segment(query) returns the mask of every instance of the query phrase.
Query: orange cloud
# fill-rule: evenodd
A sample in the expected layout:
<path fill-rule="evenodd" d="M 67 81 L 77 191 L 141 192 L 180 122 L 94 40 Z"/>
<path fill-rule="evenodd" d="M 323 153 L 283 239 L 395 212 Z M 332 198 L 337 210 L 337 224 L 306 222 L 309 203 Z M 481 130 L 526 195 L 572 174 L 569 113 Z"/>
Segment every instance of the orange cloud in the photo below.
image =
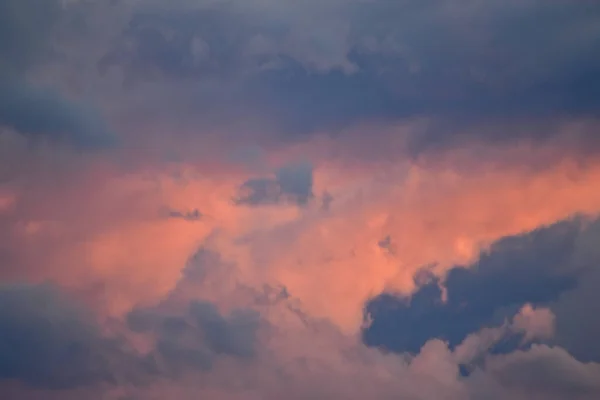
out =
<path fill-rule="evenodd" d="M 350 162 L 346 157 L 328 158 L 328 140 L 270 153 L 267 165 L 276 165 L 308 155 L 315 168 L 314 192 L 318 197 L 327 191 L 333 199 L 329 210 L 323 210 L 317 200 L 305 208 L 288 205 L 253 207 L 236 206 L 232 200 L 240 184 L 257 173 L 219 161 L 167 163 L 162 161 L 133 163 L 127 168 L 117 168 L 108 160 L 85 165 L 80 171 L 67 173 L 58 187 L 31 180 L 32 185 L 15 186 L 6 199 L 5 213 L 14 212 L 11 228 L 15 264 L 25 264 L 36 273 L 28 275 L 27 268 L 17 268 L 23 277 L 55 280 L 69 286 L 86 288 L 109 314 L 121 314 L 138 302 L 153 302 L 174 287 L 188 258 L 201 245 L 209 246 L 237 266 L 238 280 L 256 288 L 264 284 L 284 285 L 310 315 L 329 319 L 348 332 L 355 332 L 361 324 L 363 303 L 385 289 L 408 293 L 414 288 L 413 277 L 419 269 L 431 265 L 439 275 L 453 265 L 471 263 L 482 249 L 500 237 L 516 234 L 580 213 L 599 212 L 600 194 L 596 184 L 600 175 L 600 162 L 581 163 L 565 157 L 543 169 L 502 160 L 544 157 L 546 149 L 504 148 L 488 154 L 490 162 L 451 152 L 434 161 L 417 162 L 399 157 L 395 162 Z M 198 210 L 202 217 L 195 221 L 167 217 L 164 208 L 183 211 Z"/>

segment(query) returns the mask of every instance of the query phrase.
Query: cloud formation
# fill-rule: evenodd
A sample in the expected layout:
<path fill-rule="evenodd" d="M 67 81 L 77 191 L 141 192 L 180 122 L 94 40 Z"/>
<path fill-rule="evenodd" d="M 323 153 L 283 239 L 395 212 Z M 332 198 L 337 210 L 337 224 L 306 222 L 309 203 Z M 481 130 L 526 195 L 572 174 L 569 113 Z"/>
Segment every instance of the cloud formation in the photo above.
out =
<path fill-rule="evenodd" d="M 58 0 L 43 1 L 35 0 L 14 1 L 8 0 L 0 4 L 0 60 L 0 135 L 4 129 L 12 129 L 23 134 L 35 137 L 41 136 L 55 140 L 62 140 L 81 148 L 103 148 L 114 144 L 115 136 L 97 113 L 82 105 L 83 100 L 71 101 L 58 91 L 50 87 L 39 86 L 28 82 L 28 71 L 47 58 L 53 53 L 52 40 L 53 28 L 59 24 L 64 5 Z"/>
<path fill-rule="evenodd" d="M 589 240 L 597 235 L 598 221 L 591 222 L 577 218 L 552 225 L 521 236 L 505 238 L 492 245 L 489 251 L 482 254 L 476 264 L 468 267 L 456 267 L 448 271 L 442 283 L 434 277 L 422 283 L 421 287 L 409 297 L 402 298 L 387 293 L 376 297 L 367 304 L 365 311 L 370 323 L 363 332 L 363 338 L 367 344 L 398 352 L 417 352 L 431 338 L 446 340 L 452 347 L 461 344 L 469 334 L 477 332 L 482 327 L 491 327 L 505 320 L 514 318 L 515 332 L 523 338 L 506 344 L 496 349 L 505 352 L 524 344 L 522 340 L 534 337 L 563 346 L 576 357 L 581 356 L 583 361 L 599 360 L 593 344 L 584 351 L 576 346 L 573 337 L 586 336 L 596 331 L 595 323 L 586 323 L 583 318 L 575 322 L 572 315 L 577 315 L 582 304 L 564 304 L 565 300 L 585 291 L 586 282 L 595 279 L 597 258 L 589 258 L 589 249 L 585 249 Z M 562 327 L 559 334 L 554 338 L 556 326 Z M 532 307 L 547 307 L 536 310 Z"/>
<path fill-rule="evenodd" d="M 598 140 L 599 5 L 594 1 L 362 0 L 173 0 L 64 1 L 0 0 L 0 397 L 19 400 L 124 399 L 305 399 L 594 400 L 600 397 L 600 359 L 598 310 L 600 206 Z"/>
<path fill-rule="evenodd" d="M 237 204 L 244 205 L 254 205 L 252 206 L 275 204 L 282 202 L 291 202 L 300 205 L 305 205 L 313 196 L 313 176 L 312 165 L 305 163 L 298 163 L 294 164 L 286 165 L 277 170 L 274 178 L 253 178 L 248 180 L 241 185 L 239 197 L 235 200 Z"/>
<path fill-rule="evenodd" d="M 0 374 L 1 379 L 16 379 L 32 386 L 59 390 L 108 382 L 116 383 L 116 371 L 112 370 L 115 357 L 120 355 L 118 343 L 103 338 L 98 328 L 77 308 L 61 297 L 61 293 L 49 286 L 3 284 L 0 290 L 0 298 L 2 305 L 0 311 L 0 323 L 1 327 Z"/>
<path fill-rule="evenodd" d="M 596 146 L 594 131 L 600 92 L 593 78 L 600 65 L 595 49 L 598 44 L 598 6 L 593 2 L 577 3 L 562 1 L 470 1 L 464 4 L 440 1 L 410 1 L 400 2 L 378 1 L 276 2 L 255 0 L 247 2 L 152 2 L 130 9 L 131 18 L 121 29 L 121 36 L 99 62 L 100 70 L 115 69 L 123 71 L 127 80 L 202 83 L 192 98 L 212 114 L 248 118 L 247 110 L 264 115 L 288 132 L 317 132 L 348 127 L 357 122 L 376 119 L 393 120 L 430 119 L 430 128 L 415 133 L 411 139 L 413 151 L 470 140 L 513 141 L 525 136 L 538 142 L 561 133 L 555 127 L 580 117 L 590 119 L 593 126 L 580 133 L 583 141 Z M 481 129 L 493 124 L 496 129 Z"/>

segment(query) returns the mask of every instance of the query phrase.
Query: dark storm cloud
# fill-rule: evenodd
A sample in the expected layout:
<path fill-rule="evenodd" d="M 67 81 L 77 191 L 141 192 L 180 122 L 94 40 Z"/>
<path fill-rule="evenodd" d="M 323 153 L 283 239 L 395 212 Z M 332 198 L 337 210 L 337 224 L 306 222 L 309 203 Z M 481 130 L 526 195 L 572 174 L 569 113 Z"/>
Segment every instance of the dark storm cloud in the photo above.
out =
<path fill-rule="evenodd" d="M 10 128 L 20 133 L 34 137 L 42 136 L 54 140 L 65 141 L 81 148 L 102 148 L 114 143 L 114 136 L 100 116 L 84 105 L 67 99 L 56 90 L 36 87 L 28 83 L 26 74 L 29 69 L 49 58 L 52 53 L 51 41 L 54 29 L 64 11 L 59 0 L 8 0 L 0 2 L 0 128 Z"/>
<path fill-rule="evenodd" d="M 238 204 L 257 206 L 262 205 L 277 204 L 283 202 L 291 202 L 300 205 L 304 205 L 314 197 L 313 190 L 313 167 L 308 163 L 295 163 L 284 166 L 277 170 L 274 178 L 257 178 L 249 179 L 241 185 L 239 197 L 234 201 Z"/>
<path fill-rule="evenodd" d="M 468 334 L 475 332 L 485 326 L 496 326 L 515 314 L 521 306 L 527 303 L 555 307 L 570 293 L 578 293 L 585 281 L 589 276 L 591 266 L 574 262 L 580 252 L 581 238 L 594 236 L 595 228 L 588 226 L 582 218 L 562 222 L 519 236 L 505 238 L 492 245 L 491 249 L 481 255 L 479 261 L 467 268 L 459 267 L 450 270 L 443 284 L 447 291 L 447 299 L 443 302 L 441 284 L 436 278 L 426 282 L 409 298 L 400 298 L 390 294 L 383 294 L 371 300 L 364 309 L 373 321 L 363 332 L 365 344 L 383 347 L 396 352 L 418 352 L 425 342 L 433 338 L 440 338 L 448 341 L 451 347 L 460 344 Z M 495 351 L 510 351 L 520 340 L 510 340 L 498 343 Z M 588 330 L 581 319 L 574 330 L 579 332 Z M 572 302 L 568 308 L 576 312 L 579 307 L 585 307 L 585 301 L 577 305 Z M 557 315 L 557 324 L 562 325 L 563 312 Z M 565 338 L 557 337 L 559 344 L 567 344 Z M 600 258 L 588 262 L 600 263 Z"/>
<path fill-rule="evenodd" d="M 105 382 L 114 382 L 116 371 L 111 370 L 111 360 L 120 353 L 117 343 L 103 338 L 92 323 L 86 319 L 81 310 L 75 307 L 50 286 L 5 284 L 0 287 L 0 379 L 20 380 L 25 384 L 41 388 L 58 389 L 71 388 Z"/>
<path fill-rule="evenodd" d="M 217 109 L 228 117 L 241 111 L 267 115 L 288 132 L 308 132 L 346 127 L 364 119 L 397 120 L 425 117 L 433 121 L 429 130 L 415 134 L 412 145 L 415 152 L 440 144 L 452 144 L 455 140 L 478 136 L 484 139 L 505 140 L 524 136 L 543 139 L 556 135 L 558 130 L 538 126 L 535 121 L 551 118 L 555 123 L 576 118 L 596 118 L 600 109 L 600 57 L 596 49 L 600 46 L 600 4 L 592 1 L 579 2 L 530 0 L 524 1 L 451 2 L 431 0 L 349 2 L 329 0 L 324 2 L 198 2 L 195 6 L 176 1 L 170 6 L 143 8 L 135 12 L 119 43 L 100 63 L 101 68 L 119 67 L 136 79 L 179 81 L 222 81 L 224 89 L 217 98 L 210 91 L 211 115 Z M 595 128 L 580 134 L 583 141 L 596 144 Z M 203 93 L 198 93 L 195 102 L 204 108 Z M 513 124 L 532 126 L 527 129 L 513 129 Z M 480 129 L 492 125 L 498 129 Z"/>

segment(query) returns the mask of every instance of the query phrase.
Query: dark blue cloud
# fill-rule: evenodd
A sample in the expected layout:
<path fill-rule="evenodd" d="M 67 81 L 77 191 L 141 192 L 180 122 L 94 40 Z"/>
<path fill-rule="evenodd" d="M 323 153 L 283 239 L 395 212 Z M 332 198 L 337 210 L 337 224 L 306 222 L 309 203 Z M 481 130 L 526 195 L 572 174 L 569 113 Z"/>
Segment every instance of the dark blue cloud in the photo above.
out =
<path fill-rule="evenodd" d="M 33 138 L 43 137 L 55 142 L 60 141 L 71 144 L 81 149 L 93 150 L 111 147 L 116 144 L 116 137 L 101 117 L 90 108 L 70 101 L 63 97 L 55 90 L 32 87 L 26 84 L 4 83 L 0 80 L 0 127 L 7 127 Z"/>
<path fill-rule="evenodd" d="M 119 362 L 122 367 L 127 357 L 116 340 L 103 338 L 95 325 L 85 316 L 84 312 L 76 307 L 56 290 L 49 286 L 5 284 L 0 286 L 0 379 L 9 380 L 17 380 L 34 387 L 53 389 L 66 389 L 101 383 L 114 383 L 119 372 L 111 368 L 111 362 Z"/>
<path fill-rule="evenodd" d="M 576 244 L 583 228 L 582 220 L 574 219 L 539 229 L 527 234 L 503 239 L 492 245 L 489 251 L 482 254 L 478 262 L 468 267 L 456 267 L 449 272 L 443 284 L 447 291 L 446 301 L 442 300 L 441 282 L 434 278 L 425 283 L 409 298 L 398 297 L 393 294 L 382 294 L 369 301 L 365 308 L 365 312 L 373 322 L 363 331 L 363 338 L 366 344 L 384 348 L 396 352 L 417 352 L 429 339 L 436 338 L 447 340 L 452 347 L 458 345 L 471 333 L 478 332 L 482 327 L 499 325 L 507 318 L 512 317 L 525 302 L 537 305 L 552 306 L 565 294 L 577 288 L 586 270 L 573 266 L 573 257 L 577 249 Z M 515 338 L 497 344 L 496 352 L 504 352 L 520 342 Z"/>

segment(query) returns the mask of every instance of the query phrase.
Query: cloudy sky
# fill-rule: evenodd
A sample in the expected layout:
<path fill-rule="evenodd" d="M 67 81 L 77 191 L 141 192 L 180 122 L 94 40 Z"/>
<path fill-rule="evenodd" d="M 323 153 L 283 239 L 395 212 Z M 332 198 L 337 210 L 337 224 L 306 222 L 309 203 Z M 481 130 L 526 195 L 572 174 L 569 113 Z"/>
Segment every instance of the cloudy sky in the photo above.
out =
<path fill-rule="evenodd" d="M 11 400 L 405 400 L 596 400 L 600 394 L 600 1 L 587 0 L 0 0 L 0 398 Z"/>

